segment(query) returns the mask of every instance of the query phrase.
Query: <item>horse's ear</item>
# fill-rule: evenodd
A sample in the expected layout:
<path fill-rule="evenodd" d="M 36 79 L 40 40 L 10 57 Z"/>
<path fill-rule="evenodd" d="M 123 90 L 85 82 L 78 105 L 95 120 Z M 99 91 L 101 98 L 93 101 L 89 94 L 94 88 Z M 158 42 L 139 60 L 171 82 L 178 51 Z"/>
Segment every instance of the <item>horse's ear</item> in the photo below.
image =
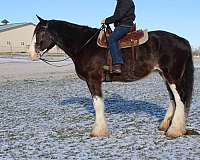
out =
<path fill-rule="evenodd" d="M 36 15 L 40 22 L 44 22 L 45 20 L 40 17 L 37 15 Z"/>

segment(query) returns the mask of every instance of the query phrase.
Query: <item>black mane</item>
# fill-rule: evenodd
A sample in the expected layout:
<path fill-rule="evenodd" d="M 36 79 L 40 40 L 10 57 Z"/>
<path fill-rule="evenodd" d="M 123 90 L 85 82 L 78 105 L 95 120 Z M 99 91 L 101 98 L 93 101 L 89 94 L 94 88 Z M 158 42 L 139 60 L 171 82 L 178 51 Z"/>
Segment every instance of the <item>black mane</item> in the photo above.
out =
<path fill-rule="evenodd" d="M 63 29 L 71 29 L 82 32 L 93 32 L 97 30 L 97 28 L 92 28 L 88 26 L 80 25 L 73 23 L 65 21 L 59 20 L 50 20 L 47 22 L 51 25 L 56 25 L 56 27 L 63 27 Z"/>
<path fill-rule="evenodd" d="M 98 32 L 98 29 L 96 28 L 92 28 L 87 26 L 79 25 L 72 23 L 64 21 L 58 20 L 49 20 L 48 23 L 48 30 L 58 38 L 62 37 L 64 42 L 69 46 L 73 49 L 73 52 L 77 52 L 84 44 L 85 43 L 97 32 Z M 59 47 L 63 46 L 63 44 L 58 45 Z M 59 42 L 59 40 L 57 38 L 55 41 Z M 96 43 L 96 39 L 94 38 L 95 39 L 95 43 Z M 64 48 L 61 49 L 65 50 Z M 97 39 L 97 36 L 96 37 Z"/>

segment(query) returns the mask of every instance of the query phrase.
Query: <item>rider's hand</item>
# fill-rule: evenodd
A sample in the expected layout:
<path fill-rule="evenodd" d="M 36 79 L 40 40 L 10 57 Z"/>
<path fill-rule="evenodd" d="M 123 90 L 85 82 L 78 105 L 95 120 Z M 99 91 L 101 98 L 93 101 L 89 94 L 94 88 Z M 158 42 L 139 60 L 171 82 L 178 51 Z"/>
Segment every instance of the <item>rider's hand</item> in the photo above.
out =
<path fill-rule="evenodd" d="M 101 22 L 101 24 L 105 24 L 105 20 L 104 18 Z"/>

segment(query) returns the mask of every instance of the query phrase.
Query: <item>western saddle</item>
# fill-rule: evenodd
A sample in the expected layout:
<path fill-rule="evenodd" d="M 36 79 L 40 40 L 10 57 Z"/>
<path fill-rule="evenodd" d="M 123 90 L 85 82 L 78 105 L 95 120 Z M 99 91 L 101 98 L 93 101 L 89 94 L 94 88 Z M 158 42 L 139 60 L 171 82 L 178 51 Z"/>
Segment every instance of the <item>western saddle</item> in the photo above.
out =
<path fill-rule="evenodd" d="M 119 47 L 122 48 L 127 48 L 131 47 L 138 46 L 144 43 L 148 40 L 148 34 L 147 30 L 136 30 L 136 26 L 134 23 L 133 27 L 131 27 L 130 31 L 123 37 L 119 40 Z M 97 39 L 97 43 L 100 47 L 104 48 L 108 48 L 107 44 L 107 40 L 110 35 L 112 32 L 112 31 L 109 25 L 105 28 L 106 29 L 101 30 Z"/>
<path fill-rule="evenodd" d="M 132 48 L 133 62 L 134 64 L 135 60 L 136 62 L 138 49 L 137 49 L 139 45 L 143 44 L 148 41 L 148 31 L 146 30 L 136 30 L 136 26 L 134 23 L 133 27 L 131 27 L 130 31 L 123 37 L 119 40 L 119 47 L 122 48 Z M 108 48 L 108 44 L 107 41 L 109 37 L 112 32 L 112 30 L 108 24 L 107 26 L 103 26 L 103 29 L 101 30 L 97 39 L 97 43 L 100 47 L 104 48 Z M 107 65 L 106 65 L 103 67 L 105 71 L 107 71 L 110 73 L 112 73 L 112 60 L 111 55 L 112 54 L 108 53 L 107 60 Z"/>

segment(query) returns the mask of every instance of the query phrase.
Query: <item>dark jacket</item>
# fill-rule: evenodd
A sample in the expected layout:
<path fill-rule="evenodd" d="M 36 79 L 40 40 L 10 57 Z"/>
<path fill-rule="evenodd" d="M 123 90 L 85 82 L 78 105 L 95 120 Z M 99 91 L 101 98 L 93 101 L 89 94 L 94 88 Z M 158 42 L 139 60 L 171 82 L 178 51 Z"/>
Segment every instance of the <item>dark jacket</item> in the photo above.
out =
<path fill-rule="evenodd" d="M 106 18 L 105 23 L 108 24 L 114 23 L 114 25 L 115 27 L 121 25 L 128 26 L 132 26 L 133 24 L 134 19 L 135 21 L 135 6 L 132 0 L 117 0 L 117 4 L 115 10 L 114 15 L 110 17 Z"/>

